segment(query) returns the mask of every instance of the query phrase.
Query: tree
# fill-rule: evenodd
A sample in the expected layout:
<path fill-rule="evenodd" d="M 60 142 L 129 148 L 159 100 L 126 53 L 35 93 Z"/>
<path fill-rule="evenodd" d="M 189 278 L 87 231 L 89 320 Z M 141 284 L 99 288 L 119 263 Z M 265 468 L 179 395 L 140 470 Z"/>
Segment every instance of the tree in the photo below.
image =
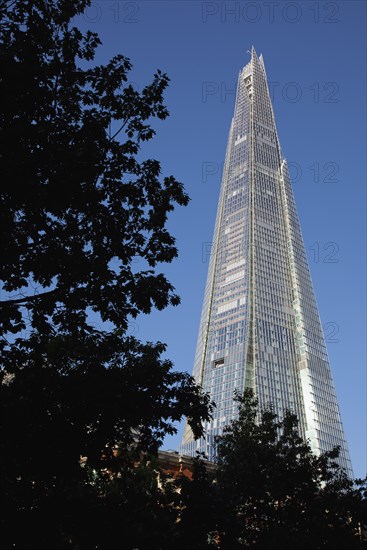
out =
<path fill-rule="evenodd" d="M 2 547 L 27 548 L 69 547 L 83 538 L 67 527 L 69 510 L 95 500 L 100 507 L 102 495 L 100 477 L 111 471 L 116 477 L 131 470 L 141 452 L 156 452 L 165 434 L 175 432 L 174 422 L 186 415 L 197 437 L 202 433 L 202 421 L 210 417 L 209 399 L 187 374 L 174 372 L 170 361 L 161 358 L 166 346 L 161 343 L 142 343 L 127 334 L 129 321 L 140 314 L 180 303 L 172 285 L 159 270 L 159 263 L 172 261 L 178 255 L 174 239 L 166 229 L 167 215 L 178 205 L 186 205 L 189 200 L 181 184 L 172 176 L 162 178 L 159 161 L 152 159 L 141 160 L 141 146 L 154 136 L 153 119 L 165 119 L 169 113 L 162 100 L 169 78 L 158 69 L 151 82 L 139 92 L 127 82 L 132 63 L 121 54 L 114 57 L 105 65 L 95 65 L 93 57 L 101 40 L 90 30 L 83 35 L 71 22 L 90 4 L 90 0 L 1 0 L 0 5 L 0 93 L 2 100 L 0 136 L 4 145 L 0 161 L 3 182 L 1 190 L 1 268 L 2 299 L 0 303 L 1 366 L 0 379 L 0 434 L 2 515 Z"/>
<path fill-rule="evenodd" d="M 116 56 L 106 65 L 81 69 L 81 62 L 91 65 L 99 39 L 95 33 L 87 32 L 84 36 L 74 27 L 70 29 L 70 20 L 90 3 L 86 0 L 69 1 L 27 0 L 1 3 L 1 54 L 2 75 L 0 90 L 2 99 L 1 137 L 6 145 L 0 160 L 4 184 L 2 190 L 2 254 L 1 278 L 5 292 L 13 293 L 1 303 L 2 331 L 16 333 L 26 328 L 25 310 L 30 328 L 43 340 L 57 333 L 82 335 L 94 330 L 87 317 L 90 310 L 122 330 L 126 329 L 129 316 L 135 317 L 139 312 L 149 313 L 154 306 L 160 309 L 170 304 L 177 305 L 179 301 L 166 277 L 154 271 L 158 263 L 171 261 L 177 254 L 173 238 L 165 228 L 168 213 L 173 210 L 175 203 L 186 206 L 188 199 L 181 184 L 171 176 L 160 181 L 160 166 L 158 161 L 150 159 L 139 162 L 137 157 L 142 143 L 152 138 L 155 132 L 150 123 L 153 118 L 165 119 L 169 113 L 161 101 L 169 78 L 158 70 L 152 82 L 139 93 L 130 85 L 126 85 L 131 62 L 121 55 Z M 148 268 L 134 271 L 132 259 L 138 259 Z"/>
<path fill-rule="evenodd" d="M 221 509 L 218 505 L 220 499 L 214 473 L 207 470 L 207 466 L 203 459 L 203 456 L 199 454 L 193 461 L 192 478 L 190 479 L 184 475 L 179 476 L 175 482 L 177 491 L 175 502 L 178 513 L 171 540 L 174 547 L 178 550 L 191 550 L 218 549 L 218 536 L 217 526 L 220 521 L 220 515 Z"/>
<path fill-rule="evenodd" d="M 243 396 L 237 396 L 239 403 L 239 416 L 218 440 L 218 494 L 222 495 L 221 525 L 220 532 L 220 549 L 258 548 L 262 550 L 305 548 L 326 549 L 362 548 L 366 546 L 361 536 L 366 516 L 366 480 L 350 480 L 335 461 L 339 452 L 338 447 L 317 457 L 313 454 L 309 445 L 299 436 L 297 416 L 286 410 L 283 420 L 279 420 L 270 406 L 261 412 L 251 390 L 246 390 Z"/>

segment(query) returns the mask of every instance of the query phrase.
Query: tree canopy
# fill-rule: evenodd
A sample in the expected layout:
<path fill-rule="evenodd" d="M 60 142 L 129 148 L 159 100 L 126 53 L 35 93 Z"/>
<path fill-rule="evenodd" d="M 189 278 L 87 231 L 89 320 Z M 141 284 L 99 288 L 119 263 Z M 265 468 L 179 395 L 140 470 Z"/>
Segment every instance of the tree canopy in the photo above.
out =
<path fill-rule="evenodd" d="M 188 374 L 175 372 L 172 363 L 163 357 L 165 343 L 141 342 L 127 333 L 129 322 L 139 314 L 180 303 L 174 288 L 160 270 L 160 263 L 171 262 L 177 255 L 175 240 L 166 227 L 167 218 L 177 205 L 186 206 L 189 200 L 182 184 L 172 176 L 162 176 L 159 160 L 143 157 L 143 144 L 155 136 L 154 121 L 169 116 L 162 97 L 170 79 L 160 69 L 140 92 L 127 82 L 132 64 L 124 55 L 117 55 L 104 65 L 95 64 L 94 56 L 100 41 L 96 32 L 81 32 L 73 23 L 89 4 L 90 0 L 1 0 L 0 5 L 0 138 L 3 144 L 0 166 L 2 176 L 0 217 L 1 221 L 0 382 L 0 435 L 2 515 L 0 547 L 55 548 L 70 545 L 70 510 L 99 503 L 106 490 L 102 480 L 120 476 L 122 469 L 133 477 L 131 466 L 142 452 L 156 453 L 165 435 L 176 431 L 175 423 L 186 414 L 196 435 L 202 434 L 202 421 L 210 417 L 209 399 Z"/>
<path fill-rule="evenodd" d="M 155 133 L 151 123 L 154 118 L 165 119 L 169 114 L 163 103 L 163 94 L 168 82 L 167 75 L 158 70 L 150 83 L 140 92 L 127 82 L 132 63 L 122 55 L 114 56 L 104 67 L 93 64 L 95 51 L 100 42 L 97 34 L 89 31 L 83 35 L 71 22 L 72 17 L 81 13 L 90 2 L 86 0 L 27 0 L 1 3 L 1 74 L 0 91 L 2 99 L 0 134 L 4 147 L 0 162 L 2 177 L 2 262 L 0 275 L 6 295 L 1 302 L 2 331 L 16 333 L 30 327 L 40 338 L 47 338 L 55 333 L 88 334 L 93 328 L 87 318 L 90 310 L 124 331 L 129 317 L 180 302 L 172 286 L 155 268 L 159 262 L 170 262 L 177 254 L 174 240 L 165 227 L 168 214 L 176 204 L 185 205 L 189 202 L 182 185 L 172 176 L 160 178 L 160 163 L 152 158 L 140 161 L 136 158 L 143 142 L 151 139 Z M 139 259 L 146 269 L 134 270 L 133 259 Z"/>
<path fill-rule="evenodd" d="M 218 496 L 218 504 L 212 527 L 217 529 L 221 549 L 253 548 L 261 550 L 290 549 L 348 549 L 365 547 L 366 539 L 361 536 L 366 527 L 367 507 L 366 480 L 351 480 L 335 461 L 340 450 L 336 448 L 318 456 L 312 453 L 309 443 L 305 443 L 298 433 L 298 417 L 289 411 L 285 411 L 283 419 L 279 419 L 270 406 L 261 411 L 252 390 L 245 390 L 244 395 L 237 395 L 239 406 L 238 418 L 228 427 L 217 443 L 218 467 L 215 486 Z"/>
<path fill-rule="evenodd" d="M 246 389 L 243 395 L 238 394 L 236 398 L 239 406 L 238 416 L 217 439 L 217 461 L 216 468 L 211 467 L 199 456 L 194 460 L 191 479 L 183 475 L 178 477 L 173 483 L 177 490 L 171 496 L 176 512 L 176 522 L 168 523 L 166 531 L 171 528 L 169 538 L 172 546 L 181 550 L 239 550 L 243 549 L 264 550 L 293 550 L 297 547 L 301 550 L 343 550 L 347 549 L 361 550 L 367 546 L 367 480 L 351 480 L 336 462 L 340 450 L 336 448 L 318 456 L 313 453 L 309 444 L 299 436 L 297 416 L 285 410 L 283 418 L 278 418 L 270 405 L 261 411 L 252 390 Z M 169 548 L 162 539 L 160 549 Z"/>

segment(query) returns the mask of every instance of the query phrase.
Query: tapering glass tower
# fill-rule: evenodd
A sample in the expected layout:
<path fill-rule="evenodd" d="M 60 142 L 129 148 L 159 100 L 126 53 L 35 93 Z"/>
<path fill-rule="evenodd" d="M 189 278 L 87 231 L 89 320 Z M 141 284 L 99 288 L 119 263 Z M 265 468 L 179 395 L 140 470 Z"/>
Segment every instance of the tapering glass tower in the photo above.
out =
<path fill-rule="evenodd" d="M 276 413 L 282 416 L 287 407 L 299 417 L 301 437 L 308 439 L 314 452 L 319 453 L 340 444 L 341 450 L 339 463 L 352 476 L 351 462 L 341 420 L 324 338 L 311 279 L 286 161 L 282 154 L 276 128 L 263 59 L 257 56 L 253 47 L 250 61 L 239 74 L 235 110 L 230 129 L 223 176 L 197 345 L 193 375 L 217 404 L 213 419 L 206 424 L 206 436 L 194 442 L 190 428 L 186 425 L 180 452 L 191 456 L 197 451 L 205 452 L 211 460 L 215 455 L 214 439 L 237 414 L 237 405 L 233 398 L 235 389 L 253 388 L 261 407 L 272 403 Z"/>

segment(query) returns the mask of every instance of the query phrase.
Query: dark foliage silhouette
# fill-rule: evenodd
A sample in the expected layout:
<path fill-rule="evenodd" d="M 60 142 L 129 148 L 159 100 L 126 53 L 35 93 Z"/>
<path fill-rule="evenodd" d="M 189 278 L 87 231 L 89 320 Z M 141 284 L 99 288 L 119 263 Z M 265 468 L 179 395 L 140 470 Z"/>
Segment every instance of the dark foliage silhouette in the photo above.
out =
<path fill-rule="evenodd" d="M 187 415 L 195 434 L 202 434 L 202 420 L 210 417 L 209 401 L 189 375 L 173 371 L 171 361 L 161 358 L 166 346 L 161 343 L 142 343 L 129 334 L 129 324 L 138 314 L 180 303 L 173 287 L 159 269 L 160 262 L 171 262 L 177 255 L 174 237 L 166 230 L 167 215 L 178 205 L 187 205 L 188 199 L 181 184 L 173 176 L 162 177 L 158 160 L 143 159 L 141 146 L 154 136 L 153 120 L 169 116 L 162 97 L 169 78 L 159 70 L 140 93 L 127 80 L 132 63 L 120 54 L 104 65 L 94 63 L 94 54 L 101 41 L 94 32 L 81 33 L 74 25 L 75 19 L 91 3 L 86 0 L 16 0 L 0 2 L 0 80 L 1 112 L 0 135 L 3 145 L 1 157 L 1 273 L 0 332 L 1 336 L 0 433 L 1 475 L 1 548 L 103 548 L 122 547 L 143 547 L 148 535 L 143 523 L 155 523 L 153 507 L 143 467 L 134 468 L 143 453 L 155 453 L 166 434 L 175 432 L 174 422 Z M 118 531 L 109 525 L 117 520 Z"/>

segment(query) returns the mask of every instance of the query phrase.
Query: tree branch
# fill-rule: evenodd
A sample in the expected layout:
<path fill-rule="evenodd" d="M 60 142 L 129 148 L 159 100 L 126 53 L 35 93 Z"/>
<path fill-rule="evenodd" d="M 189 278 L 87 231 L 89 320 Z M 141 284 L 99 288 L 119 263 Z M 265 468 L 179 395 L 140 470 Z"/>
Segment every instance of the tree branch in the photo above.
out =
<path fill-rule="evenodd" d="M 128 120 L 129 119 L 125 119 L 124 123 L 122 125 L 116 133 L 115 131 L 115 134 L 111 137 L 108 139 L 111 141 L 120 133 L 125 126 Z"/>
<path fill-rule="evenodd" d="M 2 300 L 0 302 L 0 306 L 5 305 L 21 304 L 25 302 L 28 302 L 35 301 L 44 297 L 48 295 L 55 294 L 55 290 L 50 290 L 52 291 L 47 291 L 43 293 L 31 296 L 19 298 L 18 299 Z"/>

